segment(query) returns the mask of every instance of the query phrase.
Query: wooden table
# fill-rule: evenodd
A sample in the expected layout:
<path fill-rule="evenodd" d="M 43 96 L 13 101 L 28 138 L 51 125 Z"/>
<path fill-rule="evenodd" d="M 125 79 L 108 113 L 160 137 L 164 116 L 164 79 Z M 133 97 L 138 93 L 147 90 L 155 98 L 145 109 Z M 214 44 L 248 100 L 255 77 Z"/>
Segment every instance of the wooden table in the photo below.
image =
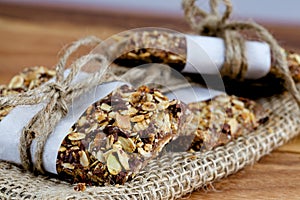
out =
<path fill-rule="evenodd" d="M 0 3 L 0 84 L 7 83 L 12 76 L 25 67 L 39 65 L 51 67 L 58 61 L 58 51 L 65 45 L 76 39 L 89 35 L 96 35 L 104 39 L 116 33 L 133 28 L 149 26 L 154 26 L 170 28 L 179 31 L 185 31 L 189 30 L 187 25 L 183 20 L 174 18 L 164 18 L 153 16 L 136 16 L 124 13 L 120 14 L 104 12 L 97 12 L 61 10 L 50 8 L 41 8 L 26 6 L 7 5 Z M 189 199 L 239 199 L 243 198 L 248 199 L 300 199 L 300 135 L 299 137 L 263 158 L 259 162 L 252 166 L 247 167 L 238 173 L 216 183 L 207 191 L 202 190 L 196 191 L 188 196 Z M 269 25 L 267 26 L 284 47 L 300 52 L 300 27 Z"/>

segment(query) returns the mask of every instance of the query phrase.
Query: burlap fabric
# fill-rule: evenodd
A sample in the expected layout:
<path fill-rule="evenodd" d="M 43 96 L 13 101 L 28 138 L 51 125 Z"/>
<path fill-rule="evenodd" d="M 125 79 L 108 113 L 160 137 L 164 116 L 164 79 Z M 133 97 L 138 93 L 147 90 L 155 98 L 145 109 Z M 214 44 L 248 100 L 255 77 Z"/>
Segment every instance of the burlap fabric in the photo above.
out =
<path fill-rule="evenodd" d="M 135 179 L 122 186 L 89 187 L 83 192 L 78 192 L 74 191 L 73 185 L 47 176 L 34 176 L 31 172 L 26 172 L 15 166 L 4 162 L 0 162 L 0 195 L 2 199 L 175 199 L 183 196 L 195 190 L 222 178 L 235 173 L 248 165 L 252 164 L 257 161 L 262 157 L 297 135 L 300 131 L 300 119 L 298 106 L 288 93 L 258 100 L 265 108 L 270 110 L 270 119 L 267 123 L 248 135 L 243 136 L 232 142 L 226 145 L 204 153 L 199 152 L 195 153 L 175 153 L 166 155 L 156 160 L 151 161 L 144 172 L 140 173 Z"/>

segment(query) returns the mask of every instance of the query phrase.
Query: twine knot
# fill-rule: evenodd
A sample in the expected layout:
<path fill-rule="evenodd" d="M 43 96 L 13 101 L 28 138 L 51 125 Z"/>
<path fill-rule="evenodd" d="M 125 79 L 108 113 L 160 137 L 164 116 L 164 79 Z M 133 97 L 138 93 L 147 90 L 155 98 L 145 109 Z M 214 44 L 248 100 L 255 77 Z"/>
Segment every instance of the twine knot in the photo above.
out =
<path fill-rule="evenodd" d="M 272 55 L 272 64 L 273 70 L 276 76 L 284 81 L 284 86 L 292 95 L 300 107 L 300 94 L 290 73 L 285 55 L 275 38 L 262 26 L 254 22 L 234 21 L 230 21 L 228 20 L 232 12 L 232 5 L 230 0 L 210 0 L 210 13 L 208 13 L 202 9 L 201 9 L 195 4 L 196 0 L 183 0 L 182 5 L 185 15 L 187 21 L 195 32 L 201 35 L 220 37 L 224 39 L 225 47 L 225 63 L 220 71 L 222 76 L 226 76 L 233 79 L 244 80 L 248 68 L 246 54 L 245 39 L 241 31 L 253 31 L 259 38 L 261 40 L 269 44 Z M 219 9 L 219 1 L 222 1 L 225 6 L 225 10 L 223 14 L 220 14 Z"/>
<path fill-rule="evenodd" d="M 20 143 L 19 147 L 21 162 L 25 169 L 40 173 L 44 173 L 43 163 L 43 156 L 44 146 L 49 136 L 52 132 L 57 124 L 68 112 L 68 104 L 75 98 L 99 84 L 107 80 L 105 77 L 107 74 L 108 63 L 106 57 L 101 54 L 88 54 L 79 58 L 70 66 L 70 72 L 65 76 L 64 74 L 68 58 L 78 49 L 83 46 L 94 46 L 100 44 L 101 40 L 93 36 L 84 38 L 73 43 L 64 53 L 56 67 L 56 73 L 54 82 L 47 83 L 35 89 L 27 91 L 27 92 L 4 97 L 0 97 L 0 107 L 9 106 L 13 107 L 20 105 L 33 105 L 43 103 L 46 105 L 34 116 L 23 130 L 20 139 Z M 95 61 L 100 63 L 99 71 L 97 71 L 84 80 L 78 83 L 74 83 L 72 82 L 86 64 L 91 61 Z M 36 140 L 36 151 L 32 161 L 30 149 L 33 140 Z"/>
<path fill-rule="evenodd" d="M 197 31 L 198 34 L 210 36 L 216 36 L 222 29 L 222 21 L 220 17 L 214 15 L 210 15 L 203 19 L 201 26 L 198 26 L 196 27 Z"/>
<path fill-rule="evenodd" d="M 49 86 L 50 89 L 53 93 L 52 97 L 49 98 L 56 100 L 56 107 L 57 111 L 59 109 L 62 113 L 65 117 L 68 112 L 68 108 L 66 100 L 67 93 L 66 86 L 63 86 L 62 84 L 56 82 L 52 83 Z"/>

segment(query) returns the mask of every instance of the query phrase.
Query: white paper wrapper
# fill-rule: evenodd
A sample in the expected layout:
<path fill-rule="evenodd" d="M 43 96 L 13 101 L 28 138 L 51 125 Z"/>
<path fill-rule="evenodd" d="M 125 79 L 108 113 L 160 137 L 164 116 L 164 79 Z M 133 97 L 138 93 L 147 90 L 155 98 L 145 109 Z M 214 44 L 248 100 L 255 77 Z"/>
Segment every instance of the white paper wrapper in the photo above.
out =
<path fill-rule="evenodd" d="M 191 35 L 186 35 L 187 49 L 187 63 L 185 67 L 182 72 L 194 73 L 209 74 L 219 74 L 219 71 L 224 63 L 225 57 L 225 47 L 223 39 L 212 37 L 199 36 Z M 270 71 L 271 63 L 271 54 L 269 45 L 265 43 L 259 42 L 250 41 L 246 41 L 246 54 L 248 65 L 248 70 L 246 74 L 246 78 L 251 79 L 256 79 L 260 78 L 264 76 Z"/>
<path fill-rule="evenodd" d="M 184 88 L 173 91 L 166 94 L 165 95 L 170 99 L 177 99 L 187 104 L 197 102 L 208 100 L 225 93 L 223 92 L 211 89 L 204 88 L 199 86 L 191 86 L 193 87 Z"/>
<path fill-rule="evenodd" d="M 120 82 L 112 82 L 99 85 L 88 92 L 75 99 L 69 109 L 69 112 L 66 117 L 61 120 L 56 127 L 53 132 L 49 137 L 44 147 L 43 160 L 43 165 L 46 171 L 57 175 L 56 166 L 57 155 L 62 142 L 69 132 L 70 129 L 77 121 L 90 105 L 103 98 L 119 87 L 126 83 Z M 18 106 L 11 111 L 0 123 L 0 160 L 4 160 L 12 163 L 21 164 L 20 156 L 18 147 L 21 133 L 23 128 L 28 124 L 31 119 L 38 111 L 42 109 L 45 104 L 41 102 L 41 104 L 29 106 Z M 207 89 L 199 87 L 192 87 L 174 91 L 170 93 L 166 94 L 170 99 L 179 99 L 184 102 L 188 103 L 210 99 L 218 95 L 222 94 L 222 92 Z M 34 156 L 36 149 L 36 143 L 34 140 L 31 147 L 31 155 Z M 83 79 L 88 75 L 81 73 L 76 82 Z"/>

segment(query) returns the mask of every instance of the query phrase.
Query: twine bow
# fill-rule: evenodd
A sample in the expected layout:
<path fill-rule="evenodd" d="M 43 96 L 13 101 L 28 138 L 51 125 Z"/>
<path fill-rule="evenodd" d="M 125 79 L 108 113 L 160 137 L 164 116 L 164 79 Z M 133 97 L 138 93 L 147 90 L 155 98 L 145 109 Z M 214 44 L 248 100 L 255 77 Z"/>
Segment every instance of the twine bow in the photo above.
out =
<path fill-rule="evenodd" d="M 284 53 L 274 37 L 262 26 L 254 22 L 236 21 L 230 21 L 228 20 L 232 12 L 232 5 L 230 0 L 222 0 L 225 6 L 225 10 L 222 16 L 218 10 L 218 6 L 219 0 L 210 0 L 210 12 L 209 14 L 195 5 L 196 0 L 183 0 L 182 3 L 185 15 L 187 21 L 195 32 L 201 35 L 213 36 L 220 37 L 224 39 L 226 49 L 225 56 L 225 63 L 220 71 L 223 76 L 228 76 L 234 79 L 244 79 L 247 69 L 247 64 L 245 46 L 245 40 L 241 32 L 245 30 L 252 31 L 263 41 L 269 44 L 271 49 L 273 66 L 272 67 L 276 76 L 284 80 L 284 86 L 293 96 L 299 107 L 300 105 L 300 94 L 293 80 L 289 70 L 285 54 Z"/>
<path fill-rule="evenodd" d="M 56 67 L 56 72 L 55 81 L 47 83 L 36 89 L 28 91 L 29 92 L 4 97 L 0 97 L 0 107 L 24 105 L 33 105 L 45 102 L 46 104 L 31 120 L 25 128 L 24 128 L 20 138 L 20 143 L 19 147 L 21 160 L 23 166 L 26 170 L 30 170 L 37 172 L 44 173 L 42 160 L 44 147 L 48 137 L 54 129 L 59 120 L 68 114 L 68 104 L 75 98 L 94 87 L 102 82 L 107 81 L 107 77 L 105 77 L 108 64 L 106 57 L 99 54 L 88 54 L 79 58 L 71 65 L 69 74 L 65 77 L 64 76 L 67 61 L 71 54 L 76 51 L 80 47 L 100 44 L 101 40 L 95 37 L 88 37 L 73 43 L 66 51 L 60 60 Z M 83 67 L 91 61 L 96 61 L 100 63 L 101 69 L 83 81 L 78 83 L 71 83 L 75 78 Z M 37 149 L 34 156 L 34 162 L 31 158 L 30 147 L 34 139 L 36 139 Z"/>

